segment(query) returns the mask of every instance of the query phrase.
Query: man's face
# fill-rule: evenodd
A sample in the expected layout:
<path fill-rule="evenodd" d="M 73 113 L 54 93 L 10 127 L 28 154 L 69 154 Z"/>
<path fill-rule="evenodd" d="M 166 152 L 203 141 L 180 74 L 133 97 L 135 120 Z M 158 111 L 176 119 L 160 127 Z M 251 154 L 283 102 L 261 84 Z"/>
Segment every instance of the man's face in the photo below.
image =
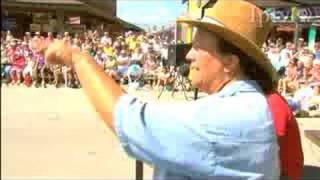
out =
<path fill-rule="evenodd" d="M 222 56 L 218 53 L 217 48 L 218 38 L 211 33 L 198 29 L 196 32 L 191 50 L 187 54 L 186 58 L 191 61 L 190 70 L 191 75 L 192 79 L 192 85 L 199 88 L 199 89 L 205 91 L 203 92 L 208 92 L 212 85 L 223 79 L 224 65 L 222 62 Z"/>

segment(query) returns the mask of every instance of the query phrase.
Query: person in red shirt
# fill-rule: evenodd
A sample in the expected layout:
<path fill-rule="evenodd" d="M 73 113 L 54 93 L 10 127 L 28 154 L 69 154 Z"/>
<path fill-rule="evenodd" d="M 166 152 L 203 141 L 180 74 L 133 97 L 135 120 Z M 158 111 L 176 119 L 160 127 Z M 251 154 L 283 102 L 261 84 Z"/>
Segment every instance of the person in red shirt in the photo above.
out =
<path fill-rule="evenodd" d="M 11 46 L 8 52 L 8 56 L 12 65 L 11 69 L 10 70 L 11 83 L 12 85 L 17 84 L 19 85 L 21 83 L 22 77 L 22 73 L 26 65 L 26 62 L 22 52 L 22 50 L 20 46 L 18 46 L 17 41 L 18 40 L 15 39 L 11 40 L 10 45 Z"/>
<path fill-rule="evenodd" d="M 303 152 L 301 144 L 300 134 L 297 122 L 285 98 L 280 95 L 280 94 L 276 92 L 272 92 L 267 95 L 267 101 L 268 101 L 273 118 L 277 137 L 280 149 L 281 174 L 281 179 L 297 180 L 301 179 L 303 173 L 304 159 Z"/>

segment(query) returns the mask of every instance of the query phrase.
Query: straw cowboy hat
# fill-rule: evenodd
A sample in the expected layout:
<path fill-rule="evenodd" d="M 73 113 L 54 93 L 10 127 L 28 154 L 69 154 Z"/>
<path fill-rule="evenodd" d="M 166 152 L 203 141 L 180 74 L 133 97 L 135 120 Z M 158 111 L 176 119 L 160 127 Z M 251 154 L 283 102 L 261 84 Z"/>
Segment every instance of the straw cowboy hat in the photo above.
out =
<path fill-rule="evenodd" d="M 237 47 L 244 53 L 253 59 L 256 64 L 264 69 L 273 80 L 277 79 L 276 71 L 274 69 L 270 61 L 261 49 L 269 33 L 273 27 L 271 20 L 261 9 L 246 1 L 242 0 L 219 0 L 211 7 L 206 7 L 206 4 L 202 10 L 201 17 L 194 17 L 186 16 L 179 18 L 176 22 L 188 24 L 192 26 L 203 28 L 214 33 L 225 40 Z"/>

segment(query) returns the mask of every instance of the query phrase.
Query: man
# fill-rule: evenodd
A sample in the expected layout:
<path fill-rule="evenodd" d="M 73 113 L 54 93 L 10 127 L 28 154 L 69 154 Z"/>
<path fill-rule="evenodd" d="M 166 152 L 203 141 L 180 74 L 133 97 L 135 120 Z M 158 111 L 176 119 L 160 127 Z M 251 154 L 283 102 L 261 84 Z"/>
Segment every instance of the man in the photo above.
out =
<path fill-rule="evenodd" d="M 270 18 L 256 19 L 252 19 L 252 12 L 256 13 L 257 17 L 264 17 L 263 11 L 246 1 L 242 0 L 219 0 L 215 5 L 205 10 L 203 18 L 195 20 L 189 18 L 179 20 L 198 27 L 193 42 L 193 46 L 187 56 L 191 62 L 192 84 L 196 87 L 210 95 L 197 101 L 183 104 L 160 104 L 143 102 L 134 97 L 125 94 L 117 84 L 103 72 L 88 54 L 82 53 L 78 50 L 73 50 L 63 42 L 57 42 L 48 47 L 45 53 L 48 61 L 53 63 L 73 65 L 81 82 L 83 88 L 105 122 L 118 137 L 126 152 L 132 157 L 154 165 L 155 169 L 154 179 L 242 179 L 259 180 L 266 179 L 275 180 L 279 179 L 279 170 L 278 147 L 272 120 L 272 116 L 262 89 L 268 91 L 275 75 L 274 71 L 270 62 L 260 49 L 271 28 Z M 229 13 L 224 13 L 227 8 Z M 234 49 L 229 51 L 229 47 Z M 260 73 L 258 77 L 256 73 Z"/>

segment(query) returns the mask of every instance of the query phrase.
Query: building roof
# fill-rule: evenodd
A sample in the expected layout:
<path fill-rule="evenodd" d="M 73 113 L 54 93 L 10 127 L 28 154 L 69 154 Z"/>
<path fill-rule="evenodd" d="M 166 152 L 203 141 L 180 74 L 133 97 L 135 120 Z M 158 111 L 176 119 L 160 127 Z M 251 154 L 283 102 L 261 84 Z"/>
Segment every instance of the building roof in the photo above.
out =
<path fill-rule="evenodd" d="M 143 31 L 143 29 L 135 25 L 125 21 L 117 17 L 115 12 L 113 13 L 115 14 L 105 13 L 113 9 L 116 11 L 116 0 L 2 0 L 1 5 L 2 6 L 13 6 L 22 5 L 22 7 L 32 7 L 39 8 L 44 7 L 50 9 L 56 9 L 56 8 L 73 10 L 77 9 L 79 11 L 84 11 L 94 15 L 105 19 L 110 21 L 110 22 L 119 24 L 125 28 L 137 31 Z"/>
<path fill-rule="evenodd" d="M 83 4 L 83 3 L 77 0 L 3 0 L 5 3 L 5 1 L 9 1 L 19 3 L 32 3 L 49 4 L 70 4 L 79 5 Z"/>

